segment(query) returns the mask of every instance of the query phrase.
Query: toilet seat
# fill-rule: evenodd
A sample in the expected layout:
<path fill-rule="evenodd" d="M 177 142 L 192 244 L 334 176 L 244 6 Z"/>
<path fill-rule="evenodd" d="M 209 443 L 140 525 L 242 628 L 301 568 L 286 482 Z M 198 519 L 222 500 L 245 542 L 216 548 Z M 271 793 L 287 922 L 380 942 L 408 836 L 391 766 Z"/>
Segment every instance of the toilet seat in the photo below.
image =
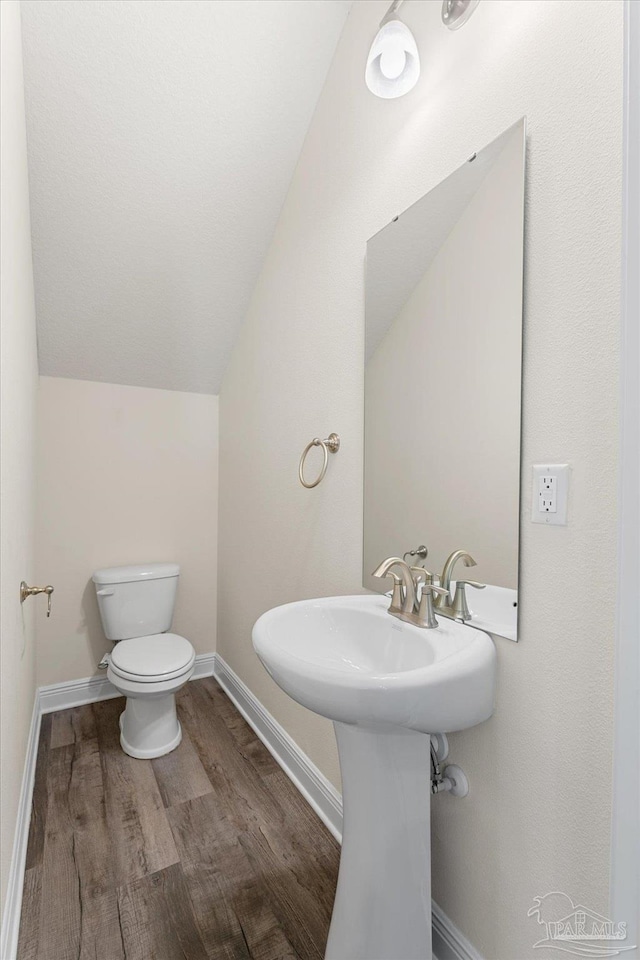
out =
<path fill-rule="evenodd" d="M 110 668 L 114 676 L 137 683 L 157 683 L 174 679 L 182 676 L 192 670 L 195 660 L 195 650 L 186 638 L 170 633 L 165 633 L 123 640 L 116 644 L 110 658 Z"/>

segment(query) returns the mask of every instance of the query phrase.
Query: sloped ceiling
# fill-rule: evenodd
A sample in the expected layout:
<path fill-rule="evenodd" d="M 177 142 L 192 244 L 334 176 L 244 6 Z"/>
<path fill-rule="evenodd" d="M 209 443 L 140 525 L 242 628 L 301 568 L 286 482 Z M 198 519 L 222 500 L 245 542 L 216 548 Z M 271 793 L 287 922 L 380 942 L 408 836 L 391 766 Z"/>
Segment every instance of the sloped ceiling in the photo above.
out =
<path fill-rule="evenodd" d="M 265 255 L 350 3 L 344 0 L 22 0 L 25 85 L 40 371 L 47 375 L 215 394 Z"/>
<path fill-rule="evenodd" d="M 431 265 L 441 247 L 512 137 L 522 137 L 524 119 L 515 124 L 476 154 L 471 162 L 466 162 L 369 240 L 367 248 L 366 288 L 365 361 L 369 360 L 379 346 L 397 315 L 410 298 L 415 288 Z M 464 265 L 461 265 L 460 281 L 464 280 Z"/>

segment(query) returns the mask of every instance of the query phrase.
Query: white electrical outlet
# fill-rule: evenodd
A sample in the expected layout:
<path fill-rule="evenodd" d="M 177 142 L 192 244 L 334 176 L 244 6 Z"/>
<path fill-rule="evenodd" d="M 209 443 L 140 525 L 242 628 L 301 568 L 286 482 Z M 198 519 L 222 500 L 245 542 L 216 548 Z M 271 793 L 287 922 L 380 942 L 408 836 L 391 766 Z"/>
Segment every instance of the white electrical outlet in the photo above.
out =
<path fill-rule="evenodd" d="M 538 491 L 538 511 L 546 513 L 557 513 L 557 476 L 552 474 L 544 474 L 539 478 Z"/>
<path fill-rule="evenodd" d="M 542 464 L 533 466 L 532 513 L 532 522 L 560 525 L 565 525 L 567 521 L 567 509 L 569 474 L 569 464 Z"/>

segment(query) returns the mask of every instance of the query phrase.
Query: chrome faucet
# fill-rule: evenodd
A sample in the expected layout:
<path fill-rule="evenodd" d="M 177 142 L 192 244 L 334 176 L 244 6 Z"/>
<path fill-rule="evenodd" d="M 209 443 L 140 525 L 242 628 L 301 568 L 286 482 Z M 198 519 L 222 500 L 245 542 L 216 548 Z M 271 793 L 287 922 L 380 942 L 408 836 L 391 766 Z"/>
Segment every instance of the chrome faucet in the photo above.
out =
<path fill-rule="evenodd" d="M 416 585 L 411 570 L 405 561 L 397 557 L 392 557 L 385 560 L 373 571 L 372 576 L 382 578 L 391 575 L 394 579 L 394 590 L 389 612 L 396 615 L 400 613 L 407 615 L 415 613 L 416 597 Z M 399 575 L 392 572 L 394 567 L 398 567 Z"/>
<path fill-rule="evenodd" d="M 462 560 L 466 567 L 471 567 L 477 565 L 475 560 L 466 550 L 457 550 L 450 555 L 445 562 L 439 583 L 449 597 L 448 603 L 445 595 L 437 595 L 435 605 L 439 612 L 446 616 L 464 621 L 471 619 L 471 615 L 466 600 L 465 587 L 470 586 L 476 589 L 484 589 L 487 585 L 470 580 L 461 580 L 456 582 L 455 595 L 451 601 L 450 590 L 453 571 L 457 561 Z"/>
<path fill-rule="evenodd" d="M 456 550 L 449 556 L 445 562 L 440 580 L 440 585 L 449 592 L 454 567 L 459 560 L 462 560 L 465 566 L 469 567 L 477 565 L 475 560 L 466 550 Z M 446 605 L 443 599 L 438 598 L 436 601 L 436 607 L 441 608 Z"/>
<path fill-rule="evenodd" d="M 371 575 L 382 578 L 388 576 L 393 578 L 394 585 L 391 603 L 388 609 L 389 614 L 420 627 L 431 629 L 439 626 L 434 613 L 432 600 L 434 595 L 444 598 L 449 596 L 448 590 L 432 583 L 433 575 L 421 567 L 409 567 L 405 561 L 395 556 L 382 562 Z M 420 601 L 418 604 L 417 593 L 418 584 L 421 580 L 425 581 L 423 585 Z M 392 568 L 397 568 L 400 573 L 394 573 Z"/>

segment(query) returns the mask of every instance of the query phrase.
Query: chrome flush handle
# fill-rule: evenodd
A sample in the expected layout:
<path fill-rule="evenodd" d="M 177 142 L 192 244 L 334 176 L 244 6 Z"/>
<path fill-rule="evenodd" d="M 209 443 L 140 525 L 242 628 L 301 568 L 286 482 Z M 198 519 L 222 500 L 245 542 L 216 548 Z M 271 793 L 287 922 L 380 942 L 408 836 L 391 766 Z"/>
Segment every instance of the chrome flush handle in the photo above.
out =
<path fill-rule="evenodd" d="M 43 593 L 47 595 L 47 617 L 50 617 L 52 601 L 51 598 L 55 588 L 51 585 L 43 586 L 30 586 L 23 580 L 20 585 L 20 603 L 22 604 L 28 597 L 37 595 Z"/>

